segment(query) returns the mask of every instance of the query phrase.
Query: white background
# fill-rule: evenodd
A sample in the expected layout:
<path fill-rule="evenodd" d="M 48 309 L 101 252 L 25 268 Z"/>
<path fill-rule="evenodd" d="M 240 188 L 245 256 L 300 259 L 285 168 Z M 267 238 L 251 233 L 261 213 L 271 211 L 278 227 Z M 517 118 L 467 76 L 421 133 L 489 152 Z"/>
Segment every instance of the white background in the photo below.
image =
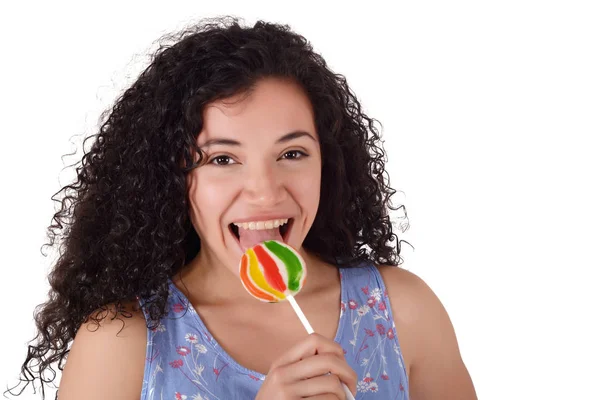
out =
<path fill-rule="evenodd" d="M 392 185 L 399 190 L 394 203 L 406 205 L 411 228 L 400 236 L 415 247 L 403 246 L 404 267 L 421 276 L 435 291 L 451 315 L 465 362 L 481 399 L 600 399 L 597 381 L 600 370 L 598 290 L 600 203 L 599 175 L 600 169 L 600 12 L 596 1 L 474 1 L 362 2 L 237 2 L 196 0 L 187 2 L 40 2 L 3 3 L 0 7 L 1 130 L 2 211 L 0 287 L 0 385 L 14 384 L 34 330 L 32 310 L 47 297 L 46 275 L 52 260 L 39 254 L 55 207 L 50 197 L 73 178 L 72 169 L 62 169 L 82 158 L 81 138 L 95 132 L 99 115 L 146 65 L 148 52 L 159 37 L 201 17 L 232 13 L 252 23 L 258 18 L 286 23 L 309 39 L 334 70 L 345 75 L 370 116 L 382 122 Z M 37 399 L 28 388 L 22 399 Z"/>

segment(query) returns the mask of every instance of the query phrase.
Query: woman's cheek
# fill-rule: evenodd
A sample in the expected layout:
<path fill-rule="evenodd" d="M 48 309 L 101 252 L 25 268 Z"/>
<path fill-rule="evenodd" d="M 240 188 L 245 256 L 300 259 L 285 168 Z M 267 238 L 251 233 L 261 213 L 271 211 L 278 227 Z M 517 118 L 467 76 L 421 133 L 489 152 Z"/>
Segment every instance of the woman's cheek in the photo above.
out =
<path fill-rule="evenodd" d="M 237 189 L 238 181 L 239 180 L 232 176 L 212 176 L 207 179 L 205 179 L 199 192 L 199 196 L 202 198 L 202 202 L 210 206 L 214 213 L 223 208 L 227 207 L 228 203 L 234 195 L 233 194 Z"/>

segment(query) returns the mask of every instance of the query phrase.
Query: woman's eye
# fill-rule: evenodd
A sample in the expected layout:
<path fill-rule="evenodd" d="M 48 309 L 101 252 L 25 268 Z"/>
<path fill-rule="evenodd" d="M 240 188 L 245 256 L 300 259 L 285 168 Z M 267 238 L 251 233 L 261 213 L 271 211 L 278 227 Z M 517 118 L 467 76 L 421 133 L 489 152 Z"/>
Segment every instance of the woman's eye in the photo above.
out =
<path fill-rule="evenodd" d="M 284 152 L 283 158 L 286 159 L 290 159 L 294 160 L 295 159 L 299 159 L 303 157 L 307 156 L 307 154 L 301 151 L 297 150 L 293 150 L 285 153 Z"/>
<path fill-rule="evenodd" d="M 209 161 L 210 164 L 223 165 L 230 165 L 230 161 L 232 161 L 231 157 L 224 155 L 220 155 L 213 158 Z"/>
<path fill-rule="evenodd" d="M 236 162 L 230 156 L 224 155 L 219 155 L 210 159 L 209 164 L 221 166 L 225 166 L 234 164 Z M 283 154 L 282 158 L 289 160 L 297 160 L 302 158 L 308 156 L 307 154 L 301 151 L 297 150 L 292 150 Z"/>

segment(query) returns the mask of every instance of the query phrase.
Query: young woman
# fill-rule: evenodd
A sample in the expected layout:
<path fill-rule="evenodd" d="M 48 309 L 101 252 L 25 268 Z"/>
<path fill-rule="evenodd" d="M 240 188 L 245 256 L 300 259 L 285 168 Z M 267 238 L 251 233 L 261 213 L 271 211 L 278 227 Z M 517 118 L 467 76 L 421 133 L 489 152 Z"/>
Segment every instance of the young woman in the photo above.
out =
<path fill-rule="evenodd" d="M 181 33 L 174 44 L 160 49 L 149 66 L 115 104 L 78 169 L 78 181 L 64 188 L 66 196 L 50 230 L 52 244 L 61 239 L 61 256 L 50 274 L 51 296 L 37 314 L 38 340 L 30 348 L 22 370 L 25 382 L 44 376 L 56 361 L 63 371 L 57 398 L 62 399 L 345 399 L 340 382 L 345 383 L 358 399 L 476 399 L 473 384 L 462 361 L 451 321 L 437 297 L 419 277 L 399 267 L 399 243 L 389 219 L 391 189 L 387 183 L 383 152 L 373 120 L 365 115 L 343 76 L 333 73 L 305 39 L 281 25 L 259 22 L 248 28 L 229 18 L 205 22 Z M 239 280 L 238 265 L 245 248 L 268 239 L 280 240 L 297 249 L 306 262 L 308 280 L 296 298 L 317 333 L 308 336 L 288 303 L 261 303 L 248 294 Z"/>

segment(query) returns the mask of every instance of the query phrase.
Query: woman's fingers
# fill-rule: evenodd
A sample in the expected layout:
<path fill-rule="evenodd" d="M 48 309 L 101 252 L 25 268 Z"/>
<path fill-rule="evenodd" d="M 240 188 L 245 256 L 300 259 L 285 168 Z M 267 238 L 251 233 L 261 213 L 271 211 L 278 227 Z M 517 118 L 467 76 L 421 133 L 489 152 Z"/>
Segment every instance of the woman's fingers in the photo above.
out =
<path fill-rule="evenodd" d="M 331 394 L 321 394 L 323 395 L 318 395 L 310 397 L 309 399 L 312 400 L 338 400 L 338 396 Z M 345 400 L 345 398 L 341 398 L 343 399 Z"/>
<path fill-rule="evenodd" d="M 327 374 L 331 374 L 335 376 L 336 380 L 340 380 L 346 384 L 350 388 L 356 388 L 357 380 L 357 376 L 354 370 L 348 365 L 346 361 L 332 354 L 319 354 L 304 359 L 296 363 L 294 369 L 290 371 L 289 381 L 294 381 L 322 376 Z"/>
<path fill-rule="evenodd" d="M 326 338 L 316 333 L 313 333 L 304 340 L 300 342 L 291 348 L 283 355 L 271 365 L 271 369 L 290 364 L 317 354 L 325 354 L 323 353 L 333 354 L 342 359 L 344 359 L 344 355 L 342 347 L 337 343 Z"/>
<path fill-rule="evenodd" d="M 346 400 L 346 398 L 339 379 L 334 375 L 325 375 L 323 376 L 315 377 L 304 382 L 298 382 L 293 385 L 292 389 L 295 394 L 302 398 L 319 399 L 323 399 Z"/>
<path fill-rule="evenodd" d="M 343 350 L 339 344 L 318 334 L 311 334 L 287 351 L 277 360 L 273 362 L 264 382 L 256 397 L 257 400 L 289 399 L 306 398 L 317 400 L 346 400 L 342 382 L 355 393 L 356 391 L 357 377 L 355 373 L 346 361 Z"/>

